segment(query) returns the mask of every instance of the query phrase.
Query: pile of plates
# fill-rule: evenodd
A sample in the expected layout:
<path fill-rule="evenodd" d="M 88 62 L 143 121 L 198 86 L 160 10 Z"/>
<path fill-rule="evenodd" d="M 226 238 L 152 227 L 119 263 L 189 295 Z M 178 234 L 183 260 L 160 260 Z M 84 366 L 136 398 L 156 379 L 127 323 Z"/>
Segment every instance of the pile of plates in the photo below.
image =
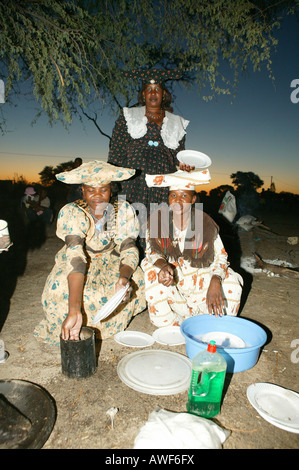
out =
<path fill-rule="evenodd" d="M 250 403 L 265 420 L 277 427 L 284 430 L 295 433 L 299 433 L 299 394 L 295 392 L 273 384 L 267 383 L 256 383 L 250 385 L 247 390 L 247 397 Z"/>

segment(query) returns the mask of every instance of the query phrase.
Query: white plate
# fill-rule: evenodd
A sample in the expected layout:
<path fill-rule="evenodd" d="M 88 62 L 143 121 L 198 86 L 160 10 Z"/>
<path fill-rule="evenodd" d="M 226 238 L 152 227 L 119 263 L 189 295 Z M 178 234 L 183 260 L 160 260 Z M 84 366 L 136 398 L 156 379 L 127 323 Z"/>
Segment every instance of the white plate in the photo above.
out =
<path fill-rule="evenodd" d="M 128 283 L 126 286 L 121 289 L 115 294 L 113 296 L 102 308 L 98 311 L 93 320 L 93 324 L 95 324 L 104 319 L 108 317 L 118 306 L 121 303 L 125 296 L 130 286 Z"/>
<path fill-rule="evenodd" d="M 201 336 L 196 336 L 196 339 L 202 342 L 207 344 L 211 341 L 215 341 L 217 347 L 222 348 L 228 349 L 231 348 L 243 348 L 246 346 L 244 341 L 239 337 L 233 334 L 226 332 L 214 331 L 216 332 L 210 332 L 205 334 Z"/>
<path fill-rule="evenodd" d="M 272 418 L 272 420 L 267 414 L 260 412 L 262 411 L 257 410 L 260 416 L 266 421 L 275 426 L 283 430 L 294 433 L 299 434 L 299 428 L 297 428 L 290 426 L 284 425 Z"/>
<path fill-rule="evenodd" d="M 183 163 L 193 166 L 198 169 L 203 169 L 208 168 L 211 164 L 212 163 L 210 157 L 209 157 L 205 154 L 201 152 L 193 150 L 183 150 L 179 152 L 178 151 L 177 156 L 178 160 Z"/>
<path fill-rule="evenodd" d="M 124 346 L 133 347 L 137 348 L 140 347 L 144 347 L 151 346 L 155 342 L 153 337 L 149 334 L 137 331 L 132 331 L 128 330 L 126 331 L 121 332 L 117 333 L 114 337 L 114 340 L 118 343 Z"/>
<path fill-rule="evenodd" d="M 124 357 L 118 364 L 117 370 L 119 378 L 129 387 L 140 392 L 152 395 L 170 395 L 182 392 L 189 389 L 192 369 L 192 363 L 190 359 L 180 354 L 171 351 L 161 350 L 145 350 L 132 353 Z"/>
<path fill-rule="evenodd" d="M 273 384 L 265 383 L 257 383 L 250 385 L 247 389 L 247 398 L 251 404 L 265 420 L 278 427 L 291 432 L 299 433 L 299 394 L 290 390 L 278 386 Z"/>
<path fill-rule="evenodd" d="M 153 335 L 152 335 L 156 342 L 160 344 L 167 345 L 180 345 L 185 343 L 185 341 L 184 337 L 181 332 L 179 326 L 169 326 L 167 327 L 163 327 L 158 329 L 154 331 Z"/>

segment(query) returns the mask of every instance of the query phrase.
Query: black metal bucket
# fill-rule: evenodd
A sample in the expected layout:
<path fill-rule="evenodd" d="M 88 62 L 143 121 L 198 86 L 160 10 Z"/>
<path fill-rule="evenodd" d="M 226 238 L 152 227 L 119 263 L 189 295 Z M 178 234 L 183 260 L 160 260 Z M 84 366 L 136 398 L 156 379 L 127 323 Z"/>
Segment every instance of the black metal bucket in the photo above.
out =
<path fill-rule="evenodd" d="M 85 378 L 89 377 L 95 373 L 97 365 L 96 364 L 95 337 L 95 333 L 93 329 L 88 327 L 82 327 L 80 335 L 80 340 L 76 341 L 72 340 L 63 340 L 60 336 L 61 363 L 62 369 L 62 373 L 70 378 Z"/>

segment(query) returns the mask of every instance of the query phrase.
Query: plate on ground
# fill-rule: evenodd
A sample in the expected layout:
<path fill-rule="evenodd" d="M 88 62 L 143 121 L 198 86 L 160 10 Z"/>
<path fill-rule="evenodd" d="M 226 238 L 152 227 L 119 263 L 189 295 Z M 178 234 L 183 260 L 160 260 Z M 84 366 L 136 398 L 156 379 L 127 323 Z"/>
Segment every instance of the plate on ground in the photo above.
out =
<path fill-rule="evenodd" d="M 175 352 L 162 350 L 145 350 L 143 351 L 137 351 L 126 356 L 118 363 L 117 372 L 119 377 L 126 385 L 135 390 L 144 393 L 152 395 L 170 395 L 182 392 L 188 389 L 190 385 L 191 374 L 192 370 L 192 363 L 190 359 L 182 355 Z"/>
<path fill-rule="evenodd" d="M 263 418 L 274 425 L 290 432 L 299 433 L 299 394 L 295 392 L 273 384 L 267 383 L 256 383 L 249 386 L 247 390 L 247 397 L 252 406 L 256 409 Z"/>
<path fill-rule="evenodd" d="M 181 332 L 180 327 L 178 326 L 170 326 L 166 327 L 161 327 L 154 331 L 153 335 L 152 335 L 156 342 L 160 344 L 167 345 L 180 345 L 185 343 L 185 339 Z"/>
<path fill-rule="evenodd" d="M 153 337 L 149 334 L 138 331 L 132 331 L 128 330 L 126 331 L 121 332 L 117 333 L 114 337 L 114 340 L 118 343 L 124 346 L 133 347 L 137 348 L 140 347 L 146 347 L 151 346 L 155 342 Z"/>

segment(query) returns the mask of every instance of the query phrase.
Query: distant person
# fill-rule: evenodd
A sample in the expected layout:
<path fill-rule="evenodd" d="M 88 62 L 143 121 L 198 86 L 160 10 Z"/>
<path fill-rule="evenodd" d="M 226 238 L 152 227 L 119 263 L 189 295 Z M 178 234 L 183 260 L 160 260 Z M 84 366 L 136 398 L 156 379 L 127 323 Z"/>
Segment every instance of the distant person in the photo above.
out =
<path fill-rule="evenodd" d="M 82 198 L 81 184 L 74 184 L 72 185 L 71 185 L 67 198 L 68 203 L 73 202 L 77 200 Z M 74 161 L 73 165 L 73 169 L 80 167 L 82 165 L 83 161 L 81 157 L 77 157 Z"/>
<path fill-rule="evenodd" d="M 41 188 L 39 191 L 38 200 L 34 205 L 34 209 L 40 221 L 41 221 L 46 225 L 50 225 L 53 219 L 53 212 L 51 208 L 51 202 L 47 194 L 47 190 L 45 188 Z"/>
<path fill-rule="evenodd" d="M 47 195 L 47 190 L 44 188 L 40 188 L 38 195 L 35 191 L 33 187 L 26 187 L 25 194 L 22 199 L 22 204 L 25 209 L 26 216 L 30 222 L 41 222 L 46 225 L 50 225 L 53 218 L 53 214 L 49 197 Z"/>
<path fill-rule="evenodd" d="M 38 196 L 34 188 L 35 187 L 30 186 L 25 189 L 24 195 L 22 198 L 21 202 L 22 208 L 25 212 L 25 214 L 27 218 L 30 222 L 35 221 L 37 217 L 35 212 L 33 208 L 35 204 L 38 200 Z"/>

